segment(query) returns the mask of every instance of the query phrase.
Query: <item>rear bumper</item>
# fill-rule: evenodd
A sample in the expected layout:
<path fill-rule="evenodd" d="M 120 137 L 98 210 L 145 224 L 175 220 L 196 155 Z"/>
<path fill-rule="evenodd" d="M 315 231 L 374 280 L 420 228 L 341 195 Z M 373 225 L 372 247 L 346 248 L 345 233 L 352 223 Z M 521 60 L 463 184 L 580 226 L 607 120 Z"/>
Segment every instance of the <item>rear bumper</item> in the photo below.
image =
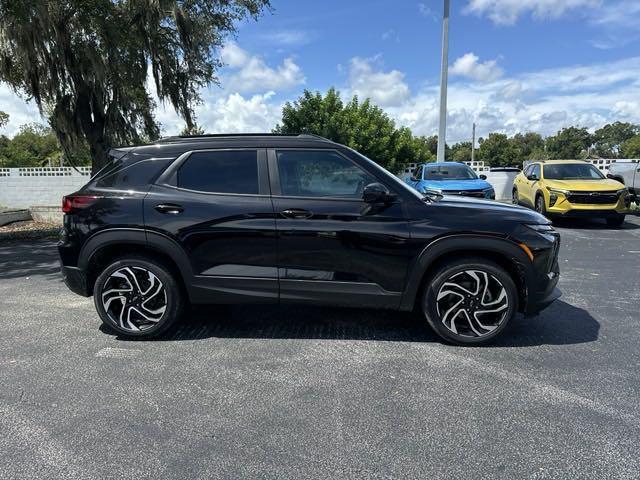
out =
<path fill-rule="evenodd" d="M 62 266 L 61 270 L 62 270 L 63 281 L 71 291 L 79 295 L 87 297 L 91 295 L 91 293 L 88 288 L 87 281 L 87 277 L 85 272 L 77 267 Z"/>

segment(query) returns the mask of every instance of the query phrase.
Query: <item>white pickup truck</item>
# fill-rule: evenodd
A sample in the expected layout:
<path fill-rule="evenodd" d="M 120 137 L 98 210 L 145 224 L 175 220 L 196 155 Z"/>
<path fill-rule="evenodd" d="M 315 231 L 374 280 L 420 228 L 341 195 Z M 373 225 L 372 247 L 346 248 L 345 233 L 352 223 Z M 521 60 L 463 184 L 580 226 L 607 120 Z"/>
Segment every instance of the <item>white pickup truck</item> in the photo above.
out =
<path fill-rule="evenodd" d="M 629 190 L 635 202 L 640 204 L 640 161 L 637 160 L 632 162 L 618 162 L 610 164 L 608 177 L 616 180 L 624 184 Z"/>

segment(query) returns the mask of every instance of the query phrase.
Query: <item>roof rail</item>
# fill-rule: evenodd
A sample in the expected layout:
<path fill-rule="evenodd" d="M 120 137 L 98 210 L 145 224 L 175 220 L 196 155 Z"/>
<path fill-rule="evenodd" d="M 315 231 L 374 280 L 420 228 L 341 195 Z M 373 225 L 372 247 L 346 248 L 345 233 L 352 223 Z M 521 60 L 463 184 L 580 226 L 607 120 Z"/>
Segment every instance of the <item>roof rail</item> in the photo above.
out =
<path fill-rule="evenodd" d="M 289 134 L 267 133 L 229 133 L 227 134 L 214 134 L 192 135 L 184 135 L 164 137 L 157 140 L 153 143 L 166 143 L 183 142 L 204 141 L 209 139 L 224 138 L 232 138 L 236 137 L 240 138 L 245 137 L 288 137 L 311 138 L 328 141 L 331 141 L 316 134 Z"/>

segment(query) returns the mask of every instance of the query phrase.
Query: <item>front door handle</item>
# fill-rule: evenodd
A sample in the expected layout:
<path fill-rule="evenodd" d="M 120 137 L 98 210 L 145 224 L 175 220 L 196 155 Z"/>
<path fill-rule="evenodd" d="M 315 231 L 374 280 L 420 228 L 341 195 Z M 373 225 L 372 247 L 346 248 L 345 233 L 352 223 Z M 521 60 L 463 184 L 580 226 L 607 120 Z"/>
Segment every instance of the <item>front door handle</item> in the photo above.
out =
<path fill-rule="evenodd" d="M 294 219 L 307 219 L 313 216 L 313 213 L 310 211 L 302 209 L 288 209 L 281 211 L 281 215 L 287 218 Z"/>
<path fill-rule="evenodd" d="M 155 207 L 155 210 L 161 213 L 166 214 L 178 214 L 182 212 L 183 212 L 184 208 L 180 205 L 174 204 L 160 204 Z"/>

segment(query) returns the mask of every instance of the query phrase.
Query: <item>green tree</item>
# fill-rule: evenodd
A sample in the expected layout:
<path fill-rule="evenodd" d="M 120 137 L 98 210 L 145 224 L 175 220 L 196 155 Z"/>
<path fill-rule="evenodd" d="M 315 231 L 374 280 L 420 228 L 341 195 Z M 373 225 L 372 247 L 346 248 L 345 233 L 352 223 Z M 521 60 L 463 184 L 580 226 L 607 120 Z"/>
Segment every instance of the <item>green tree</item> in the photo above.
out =
<path fill-rule="evenodd" d="M 33 123 L 21 126 L 19 132 L 10 140 L 0 148 L 0 163 L 4 167 L 22 167 L 47 165 L 50 161 L 58 165 L 62 153 L 62 149 L 55 135 L 51 129 L 41 124 Z"/>
<path fill-rule="evenodd" d="M 479 159 L 485 161 L 486 164 L 493 167 L 518 166 L 522 161 L 519 150 L 515 146 L 513 142 L 504 134 L 498 133 L 490 133 L 486 139 L 482 138 L 479 139 Z"/>
<path fill-rule="evenodd" d="M 205 133 L 204 129 L 195 123 L 192 127 L 185 126 L 181 131 L 179 136 L 191 136 L 204 135 Z"/>
<path fill-rule="evenodd" d="M 586 128 L 572 127 L 564 128 L 555 135 L 547 138 L 546 141 L 547 151 L 551 159 L 573 159 L 584 158 L 588 149 L 592 144 L 592 136 Z"/>
<path fill-rule="evenodd" d="M 449 149 L 448 154 L 447 160 L 457 162 L 467 162 L 471 161 L 471 154 L 472 146 L 471 142 L 460 142 L 455 144 Z"/>
<path fill-rule="evenodd" d="M 6 113 L 2 111 L 0 111 L 0 128 L 4 127 L 7 124 L 9 120 L 9 115 Z"/>
<path fill-rule="evenodd" d="M 513 136 L 510 140 L 517 151 L 521 160 L 540 159 L 541 152 L 544 152 L 545 143 L 543 138 L 540 134 L 532 132 L 526 132 L 525 134 L 519 133 Z"/>
<path fill-rule="evenodd" d="M 263 9 L 269 6 L 269 0 L 68 0 L 30 1 L 0 0 L 0 78 L 24 97 L 33 99 L 49 121 L 66 151 L 85 141 L 89 146 L 95 169 L 105 164 L 110 145 L 138 142 L 142 135 L 152 139 L 159 135 L 159 126 L 154 117 L 155 102 L 147 86 L 148 71 L 152 77 L 159 100 L 169 102 L 190 128 L 194 125 L 193 107 L 200 100 L 199 92 L 202 87 L 217 82 L 216 73 L 221 64 L 217 54 L 227 36 L 235 32 L 236 21 L 249 17 L 256 18 Z"/>
<path fill-rule="evenodd" d="M 389 118 L 387 114 L 368 100 L 362 102 L 355 96 L 345 105 L 336 90 L 332 87 L 324 96 L 318 92 L 305 91 L 301 97 L 292 103 L 288 101 L 283 108 L 282 121 L 274 130 L 275 133 L 286 134 L 316 134 L 355 149 L 391 171 L 395 171 L 402 165 L 408 163 L 430 161 L 433 157 L 424 138 L 414 137 L 408 128 L 396 128 L 394 121 Z"/>
<path fill-rule="evenodd" d="M 636 135 L 640 134 L 640 126 L 629 123 L 619 122 L 614 122 L 596 130 L 593 136 L 593 145 L 596 153 L 600 156 L 606 158 L 620 158 L 622 147 L 624 143 Z"/>
<path fill-rule="evenodd" d="M 640 159 L 640 135 L 637 135 L 627 140 L 623 145 L 621 149 L 623 158 Z"/>

